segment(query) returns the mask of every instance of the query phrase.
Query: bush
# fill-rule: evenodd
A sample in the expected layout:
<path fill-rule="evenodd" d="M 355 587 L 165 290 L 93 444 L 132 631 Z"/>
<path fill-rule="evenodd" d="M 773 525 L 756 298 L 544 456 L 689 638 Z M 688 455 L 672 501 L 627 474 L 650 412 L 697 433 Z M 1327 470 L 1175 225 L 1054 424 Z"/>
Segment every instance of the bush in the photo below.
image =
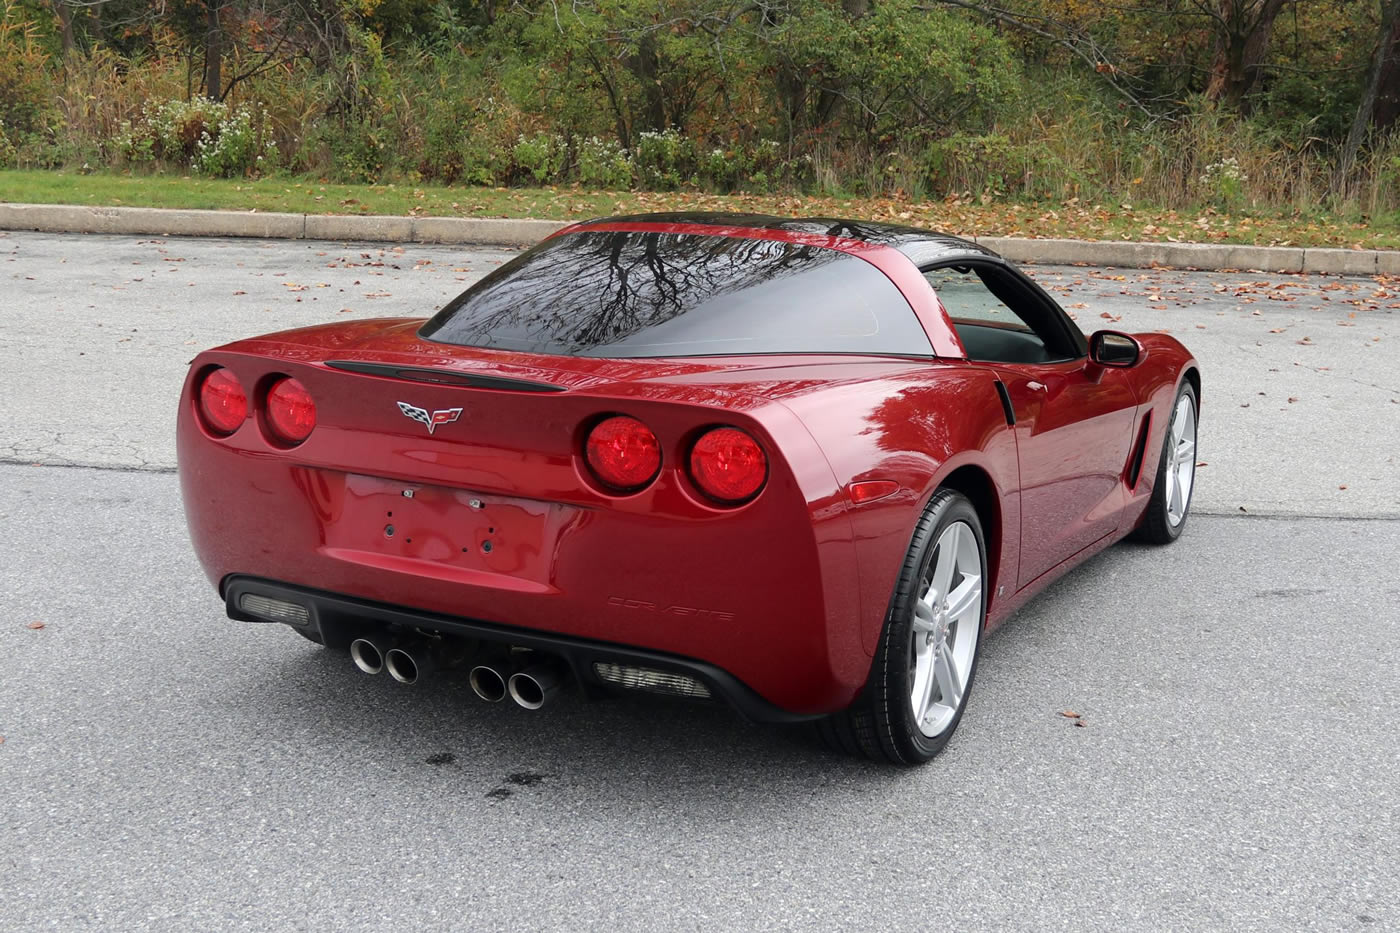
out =
<path fill-rule="evenodd" d="M 0 119 L 0 168 L 10 168 L 16 164 L 17 151 L 15 145 L 9 139 L 3 119 Z"/>
<path fill-rule="evenodd" d="M 673 128 L 660 132 L 643 131 L 639 134 L 636 146 L 635 165 L 642 186 L 654 190 L 672 190 L 678 187 L 694 173 L 693 144 Z"/>
<path fill-rule="evenodd" d="M 555 134 L 536 133 L 528 137 L 520 134 L 511 150 L 513 177 L 520 180 L 531 180 L 537 185 L 559 181 L 561 173 L 568 163 L 568 148 L 564 138 Z"/>
<path fill-rule="evenodd" d="M 197 173 L 221 177 L 264 173 L 276 167 L 279 152 L 271 138 L 266 110 L 254 111 L 250 105 L 234 106 L 204 98 L 196 98 L 188 101 L 168 101 L 144 108 L 142 115 L 135 123 L 124 122 L 112 143 L 115 154 L 126 163 L 137 164 L 154 162 L 185 168 Z"/>
<path fill-rule="evenodd" d="M 763 139 L 748 147 L 738 145 L 727 148 L 715 147 L 702 151 L 699 146 L 694 146 L 697 179 L 716 191 L 729 192 L 741 190 L 770 191 L 780 179 L 795 173 L 782 160 L 782 146 L 775 140 Z"/>
<path fill-rule="evenodd" d="M 628 152 L 615 142 L 593 136 L 582 139 L 575 137 L 574 144 L 576 152 L 577 176 L 580 183 L 589 187 L 618 190 L 630 188 L 633 180 L 634 168 Z"/>

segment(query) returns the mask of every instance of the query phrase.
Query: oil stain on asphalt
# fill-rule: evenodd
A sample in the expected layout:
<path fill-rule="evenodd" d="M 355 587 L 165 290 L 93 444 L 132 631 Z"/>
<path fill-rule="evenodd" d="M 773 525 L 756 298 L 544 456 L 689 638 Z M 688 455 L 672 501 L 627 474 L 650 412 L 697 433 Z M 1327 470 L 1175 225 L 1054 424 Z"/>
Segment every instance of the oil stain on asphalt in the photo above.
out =
<path fill-rule="evenodd" d="M 505 783 L 489 791 L 485 795 L 488 799 L 502 800 L 511 797 L 516 791 L 512 788 L 533 787 L 542 784 L 549 775 L 528 771 L 509 773 L 505 778 Z"/>

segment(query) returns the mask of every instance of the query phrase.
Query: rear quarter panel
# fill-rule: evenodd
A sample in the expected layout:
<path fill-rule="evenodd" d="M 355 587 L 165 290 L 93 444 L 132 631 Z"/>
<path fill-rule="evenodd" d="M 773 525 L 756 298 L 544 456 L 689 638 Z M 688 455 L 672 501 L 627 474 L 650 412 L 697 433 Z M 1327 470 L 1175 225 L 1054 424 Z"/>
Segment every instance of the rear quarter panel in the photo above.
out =
<path fill-rule="evenodd" d="M 807 427 L 819 445 L 840 488 L 865 480 L 893 480 L 900 485 L 896 495 L 857 506 L 841 497 L 849 519 L 858 569 L 861 643 L 866 655 L 873 654 L 916 523 L 932 495 L 953 472 L 968 466 L 984 473 L 994 489 L 994 515 L 983 516 L 988 549 L 989 624 L 999 623 L 997 589 L 999 580 L 1014 584 L 1017 568 L 1020 516 L 1016 443 L 997 394 L 994 375 L 973 365 L 949 360 L 918 364 L 897 374 L 821 388 L 783 399 Z"/>

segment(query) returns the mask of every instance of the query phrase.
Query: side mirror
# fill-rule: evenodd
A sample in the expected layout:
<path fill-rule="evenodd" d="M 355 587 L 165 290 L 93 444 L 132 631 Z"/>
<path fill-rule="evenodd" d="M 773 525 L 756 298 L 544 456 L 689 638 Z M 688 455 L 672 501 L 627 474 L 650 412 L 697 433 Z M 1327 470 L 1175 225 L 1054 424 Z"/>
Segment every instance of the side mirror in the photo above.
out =
<path fill-rule="evenodd" d="M 1089 339 L 1089 356 L 1093 362 L 1106 367 L 1127 368 L 1136 365 L 1142 357 L 1142 346 L 1135 338 L 1121 332 L 1102 330 L 1094 333 Z"/>

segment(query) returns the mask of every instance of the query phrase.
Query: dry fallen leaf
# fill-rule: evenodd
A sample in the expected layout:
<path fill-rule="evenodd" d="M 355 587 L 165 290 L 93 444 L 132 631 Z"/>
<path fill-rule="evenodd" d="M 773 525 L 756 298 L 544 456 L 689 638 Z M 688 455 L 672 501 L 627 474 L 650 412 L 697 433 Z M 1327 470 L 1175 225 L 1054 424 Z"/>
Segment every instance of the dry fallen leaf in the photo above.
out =
<path fill-rule="evenodd" d="M 46 624 L 42 622 L 36 621 L 27 624 L 27 628 L 31 630 L 41 630 L 45 628 Z"/>
<path fill-rule="evenodd" d="M 1081 718 L 1079 713 L 1071 710 L 1064 710 L 1059 713 L 1062 717 L 1072 719 L 1077 719 Z"/>

